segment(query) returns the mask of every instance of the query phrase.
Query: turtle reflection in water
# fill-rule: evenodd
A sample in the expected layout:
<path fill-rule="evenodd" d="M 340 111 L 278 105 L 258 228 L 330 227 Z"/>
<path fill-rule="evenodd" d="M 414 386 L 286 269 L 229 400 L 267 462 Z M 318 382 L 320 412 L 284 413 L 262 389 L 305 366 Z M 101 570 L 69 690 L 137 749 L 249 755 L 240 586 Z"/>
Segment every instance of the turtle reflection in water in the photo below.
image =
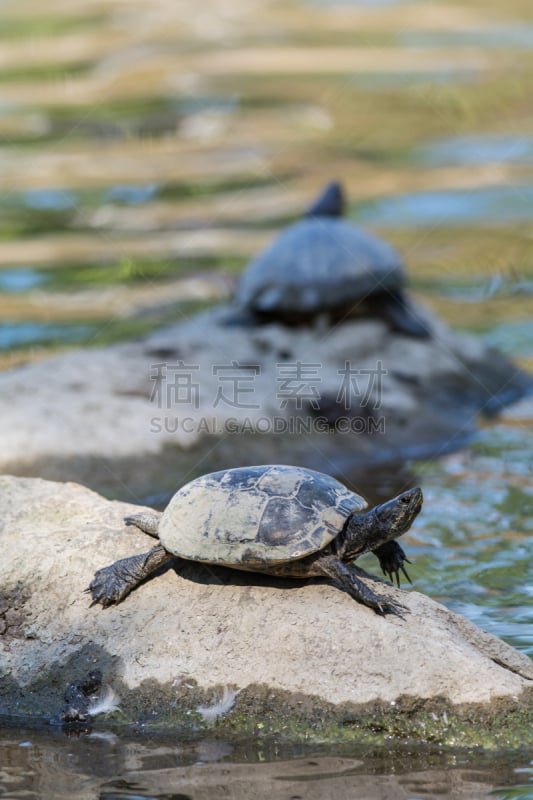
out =
<path fill-rule="evenodd" d="M 406 295 L 406 274 L 399 254 L 386 242 L 343 219 L 345 200 L 341 184 L 330 183 L 301 220 L 287 227 L 268 247 L 252 260 L 242 274 L 235 300 L 242 322 L 262 323 L 278 321 L 288 325 L 308 324 L 322 317 L 334 322 L 359 314 L 381 317 L 394 330 L 409 336 L 424 338 L 430 335 L 428 326 Z"/>
<path fill-rule="evenodd" d="M 118 603 L 145 578 L 173 557 L 248 571 L 295 578 L 330 577 L 355 599 L 381 614 L 401 612 L 402 606 L 392 600 L 381 597 L 366 585 L 351 562 L 370 550 L 378 557 L 383 572 L 399 584 L 400 571 L 410 580 L 403 566 L 407 559 L 396 539 L 408 530 L 422 506 L 422 491 L 415 487 L 365 513 L 366 501 L 330 476 L 309 469 L 280 465 L 267 465 L 224 470 L 200 477 L 185 485 L 174 495 L 162 516 L 143 514 L 128 517 L 124 520 L 161 541 L 148 552 L 122 559 L 97 571 L 88 589 L 95 603 L 100 603 L 105 607 Z"/>

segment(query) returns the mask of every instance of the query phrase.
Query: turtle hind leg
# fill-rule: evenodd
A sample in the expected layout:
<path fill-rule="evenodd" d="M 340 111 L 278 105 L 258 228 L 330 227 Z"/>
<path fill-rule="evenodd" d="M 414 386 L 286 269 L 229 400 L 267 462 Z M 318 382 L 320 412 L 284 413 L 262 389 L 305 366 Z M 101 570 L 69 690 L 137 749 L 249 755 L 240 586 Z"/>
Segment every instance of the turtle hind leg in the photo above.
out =
<path fill-rule="evenodd" d="M 158 537 L 158 529 L 160 517 L 155 514 L 147 513 L 140 513 L 138 514 L 130 515 L 125 517 L 124 521 L 126 525 L 133 525 L 149 535 L 156 537 Z"/>
<path fill-rule="evenodd" d="M 120 603 L 128 594 L 146 578 L 174 556 L 158 545 L 146 553 L 136 555 L 119 560 L 108 566 L 98 570 L 89 586 L 85 591 L 90 593 L 92 597 L 92 605 L 99 603 L 105 608 L 111 605 Z"/>
<path fill-rule="evenodd" d="M 403 292 L 398 290 L 394 292 L 384 292 L 379 294 L 379 309 L 381 316 L 383 316 L 394 330 L 416 338 L 430 338 L 431 332 L 427 325 Z"/>
<path fill-rule="evenodd" d="M 337 558 L 333 556 L 326 556 L 316 561 L 315 566 L 325 575 L 333 579 L 357 601 L 373 609 L 379 614 L 384 615 L 390 613 L 402 616 L 401 612 L 406 610 L 403 606 L 391 600 L 386 600 L 378 595 L 360 579 L 354 567 L 349 567 Z"/>

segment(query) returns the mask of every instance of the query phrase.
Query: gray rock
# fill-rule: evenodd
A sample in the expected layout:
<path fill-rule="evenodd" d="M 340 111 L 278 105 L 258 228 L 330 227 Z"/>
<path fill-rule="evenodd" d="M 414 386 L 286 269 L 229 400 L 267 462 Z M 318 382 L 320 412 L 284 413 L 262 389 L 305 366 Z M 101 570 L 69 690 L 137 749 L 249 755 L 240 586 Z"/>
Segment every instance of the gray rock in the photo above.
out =
<path fill-rule="evenodd" d="M 461 446 L 475 431 L 479 413 L 492 414 L 532 390 L 531 379 L 500 354 L 473 336 L 452 333 L 442 322 L 423 311 L 435 336 L 422 340 L 391 333 L 383 321 L 371 319 L 354 320 L 330 328 L 290 329 L 277 324 L 246 328 L 229 322 L 232 311 L 220 306 L 135 343 L 75 351 L 0 374 L 0 471 L 61 480 L 74 479 L 122 497 L 145 498 L 156 485 L 169 492 L 186 477 L 214 469 L 254 463 L 287 462 L 336 471 L 445 452 Z"/>
<path fill-rule="evenodd" d="M 313 696 L 313 710 L 347 705 L 351 708 L 378 701 L 393 705 L 405 697 L 446 702 L 449 706 L 476 702 L 496 711 L 498 698 L 514 706 L 533 683 L 533 668 L 529 658 L 418 592 L 387 588 L 391 595 L 409 608 L 405 618 L 381 617 L 329 584 L 321 581 L 293 582 L 190 564 L 178 572 L 172 568 L 141 586 L 120 605 L 106 610 L 89 606 L 89 596 L 83 593 L 96 569 L 121 557 L 147 549 L 153 541 L 138 531 L 124 526 L 122 517 L 138 507 L 107 500 L 82 486 L 6 476 L 0 478 L 0 582 L 4 607 L 18 610 L 0 639 L 0 714 L 54 715 L 60 706 L 66 685 L 99 668 L 106 683 L 122 697 L 135 695 L 137 703 L 157 702 L 158 692 L 167 692 L 157 708 L 162 720 L 182 699 L 186 687 L 195 685 L 208 692 L 227 687 L 252 697 L 278 692 L 289 698 Z"/>

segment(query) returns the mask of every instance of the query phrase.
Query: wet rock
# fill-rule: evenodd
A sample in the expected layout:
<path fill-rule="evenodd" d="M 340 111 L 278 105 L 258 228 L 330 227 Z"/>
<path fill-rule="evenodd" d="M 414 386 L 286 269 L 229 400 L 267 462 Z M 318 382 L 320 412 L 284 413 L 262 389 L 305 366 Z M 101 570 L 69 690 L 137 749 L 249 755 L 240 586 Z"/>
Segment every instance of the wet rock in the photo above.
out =
<path fill-rule="evenodd" d="M 352 719 L 362 705 L 379 702 L 392 706 L 408 696 L 411 704 L 438 701 L 444 709 L 467 703 L 481 704 L 489 716 L 501 712 L 502 704 L 523 709 L 523 695 L 533 687 L 533 668 L 529 658 L 418 592 L 381 585 L 380 589 L 409 608 L 404 618 L 379 616 L 324 580 L 291 581 L 192 564 L 168 569 L 143 584 L 116 608 L 90 607 L 90 598 L 84 591 L 97 569 L 123 556 L 147 550 L 153 543 L 149 537 L 123 524 L 123 517 L 139 507 L 110 501 L 79 485 L 5 476 L 0 478 L 1 559 L 0 582 L 8 593 L 16 586 L 24 602 L 24 621 L 20 637 L 0 637 L 0 714 L 55 715 L 65 688 L 75 677 L 100 670 L 121 699 L 122 720 L 164 723 L 178 708 L 212 705 L 223 687 L 231 687 L 237 702 L 224 718 L 230 720 L 244 709 L 244 720 L 262 718 L 278 700 L 289 716 L 305 710 L 317 720 L 341 707 L 344 720 Z"/>
<path fill-rule="evenodd" d="M 107 348 L 76 351 L 0 374 L 0 470 L 61 480 L 74 479 L 119 496 L 146 497 L 155 485 L 171 491 L 188 475 L 230 466 L 281 461 L 319 468 L 327 461 L 332 471 L 427 456 L 456 449 L 475 433 L 479 414 L 493 414 L 531 391 L 531 379 L 497 351 L 473 336 L 454 333 L 427 311 L 421 311 L 434 335 L 428 339 L 416 339 L 391 332 L 384 322 L 370 318 L 348 321 L 330 328 L 287 328 L 278 324 L 250 327 L 234 324 L 232 309 L 221 306 L 136 342 Z"/>
<path fill-rule="evenodd" d="M 102 674 L 100 670 L 95 670 L 90 672 L 82 679 L 76 680 L 69 684 L 64 694 L 65 705 L 59 715 L 59 719 L 63 724 L 86 723 L 91 721 L 90 707 L 91 699 L 97 694 L 101 687 L 102 683 Z"/>

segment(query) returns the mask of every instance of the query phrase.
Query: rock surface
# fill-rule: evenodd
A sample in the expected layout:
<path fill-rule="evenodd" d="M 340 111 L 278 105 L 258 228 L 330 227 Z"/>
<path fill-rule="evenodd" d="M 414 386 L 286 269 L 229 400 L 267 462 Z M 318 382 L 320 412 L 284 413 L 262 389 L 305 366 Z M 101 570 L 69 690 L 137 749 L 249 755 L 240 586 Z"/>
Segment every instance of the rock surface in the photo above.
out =
<path fill-rule="evenodd" d="M 422 311 L 435 335 L 426 341 L 392 333 L 380 320 L 361 319 L 322 329 L 289 329 L 276 324 L 250 328 L 228 323 L 231 312 L 223 305 L 137 342 L 69 353 L 0 374 L 0 471 L 14 474 L 80 482 L 124 498 L 145 499 L 156 486 L 171 491 L 188 477 L 215 469 L 244 464 L 283 462 L 321 468 L 327 463 L 329 472 L 438 454 L 458 448 L 475 432 L 478 414 L 492 414 L 531 391 L 533 381 L 504 357 L 473 336 L 451 332 L 441 321 Z"/>
<path fill-rule="evenodd" d="M 514 706 L 533 685 L 533 665 L 525 655 L 417 592 L 398 590 L 383 583 L 379 588 L 407 606 L 406 617 L 380 617 L 325 581 L 291 582 L 192 564 L 168 569 L 138 588 L 121 605 L 104 610 L 90 605 L 89 596 L 83 593 L 97 568 L 152 546 L 153 540 L 123 524 L 123 516 L 138 507 L 110 501 L 79 485 L 5 476 L 0 478 L 1 607 L 0 714 L 57 715 L 66 685 L 95 669 L 102 670 L 104 681 L 122 697 L 135 696 L 136 707 L 163 697 L 156 712 L 162 717 L 185 699 L 190 686 L 196 685 L 212 699 L 225 686 L 251 697 L 278 692 L 289 698 L 313 696 L 313 709 L 344 705 L 354 708 L 377 701 L 393 704 L 406 698 L 441 700 L 449 706 L 474 702 L 496 710 L 498 698 Z"/>

